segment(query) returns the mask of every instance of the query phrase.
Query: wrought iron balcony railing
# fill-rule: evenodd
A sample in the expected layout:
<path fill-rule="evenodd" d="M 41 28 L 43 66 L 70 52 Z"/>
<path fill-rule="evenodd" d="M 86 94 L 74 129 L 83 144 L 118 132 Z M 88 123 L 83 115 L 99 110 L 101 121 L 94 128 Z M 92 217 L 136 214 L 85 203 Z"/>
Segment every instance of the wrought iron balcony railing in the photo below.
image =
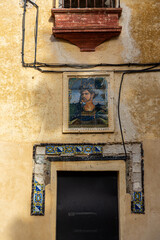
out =
<path fill-rule="evenodd" d="M 118 0 L 118 2 L 115 0 L 59 0 L 58 8 L 120 8 L 120 0 Z M 56 7 L 56 3 L 54 3 L 54 8 Z"/>

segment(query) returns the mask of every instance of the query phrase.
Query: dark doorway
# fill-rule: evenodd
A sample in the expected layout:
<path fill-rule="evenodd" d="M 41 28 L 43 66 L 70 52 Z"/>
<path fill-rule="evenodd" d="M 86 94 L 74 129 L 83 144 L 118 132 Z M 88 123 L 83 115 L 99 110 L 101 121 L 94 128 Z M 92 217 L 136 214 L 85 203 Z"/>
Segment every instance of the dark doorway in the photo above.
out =
<path fill-rule="evenodd" d="M 77 172 L 59 171 L 57 179 L 57 215 L 56 236 L 56 240 L 119 240 L 118 221 L 118 202 L 117 179 L 117 172 Z"/>

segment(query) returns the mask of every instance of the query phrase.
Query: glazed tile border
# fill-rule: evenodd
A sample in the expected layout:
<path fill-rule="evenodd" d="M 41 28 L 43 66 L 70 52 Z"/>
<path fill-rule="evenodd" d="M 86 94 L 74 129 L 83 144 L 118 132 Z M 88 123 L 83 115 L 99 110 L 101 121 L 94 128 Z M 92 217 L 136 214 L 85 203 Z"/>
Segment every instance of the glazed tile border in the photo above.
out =
<path fill-rule="evenodd" d="M 144 201 L 143 192 L 133 192 L 132 200 L 131 209 L 132 213 L 137 213 L 144 214 Z"/>
<path fill-rule="evenodd" d="M 89 155 L 102 154 L 103 152 L 103 146 L 101 145 L 96 144 L 94 145 L 90 144 L 86 145 L 87 144 L 81 145 L 69 145 L 65 144 L 59 145 L 54 144 L 48 145 L 50 144 L 44 145 L 43 143 L 43 146 L 40 145 L 39 147 L 43 147 L 44 149 L 44 155 L 37 155 L 37 156 L 41 156 L 50 155 L 50 156 L 54 155 L 56 157 L 73 155 L 72 156 L 85 155 L 87 156 Z M 41 184 L 36 181 L 35 178 L 35 174 L 33 174 L 32 183 L 32 189 L 31 210 L 31 215 L 36 216 L 43 216 L 45 213 L 45 184 Z M 131 212 L 135 214 L 144 214 L 144 196 L 143 191 L 136 192 L 135 190 L 132 195 L 131 208 Z M 36 157 L 36 150 L 34 146 L 34 150 L 33 154 L 34 158 Z"/>
<path fill-rule="evenodd" d="M 78 154 L 82 155 L 80 154 L 93 154 L 102 153 L 102 146 L 98 145 L 61 145 L 63 146 L 55 145 L 48 145 L 50 146 L 46 146 L 46 154 L 48 155 L 52 155 L 69 154 L 78 155 Z"/>
<path fill-rule="evenodd" d="M 31 215 L 43 216 L 44 214 L 45 195 L 45 185 L 43 184 L 39 184 L 35 179 L 35 177 L 33 173 L 32 187 L 32 191 L 31 208 Z"/>

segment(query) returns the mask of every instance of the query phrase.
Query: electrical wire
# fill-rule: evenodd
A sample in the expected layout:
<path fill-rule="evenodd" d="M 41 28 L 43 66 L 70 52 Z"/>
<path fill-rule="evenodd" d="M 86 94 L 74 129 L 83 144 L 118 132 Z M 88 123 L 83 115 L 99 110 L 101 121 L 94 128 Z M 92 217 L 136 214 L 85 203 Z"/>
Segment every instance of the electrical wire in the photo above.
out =
<path fill-rule="evenodd" d="M 21 52 L 22 56 L 22 66 L 25 67 L 32 67 L 33 64 L 34 68 L 37 64 L 36 58 L 37 56 L 37 47 L 38 31 L 38 20 L 39 10 L 39 6 L 35 3 L 30 0 L 24 0 L 24 9 L 23 13 L 22 26 L 22 54 Z M 27 2 L 31 3 L 37 10 L 36 13 L 35 30 L 35 45 L 34 58 L 34 62 L 32 63 L 25 63 L 24 58 L 24 54 L 25 38 L 25 22 L 26 8 L 26 4 Z"/>
<path fill-rule="evenodd" d="M 122 141 L 123 146 L 124 150 L 124 152 L 127 160 L 127 153 L 126 149 L 125 144 L 123 133 L 122 125 L 121 122 L 120 107 L 121 92 L 123 82 L 124 76 L 126 73 L 123 73 L 121 79 L 119 90 L 118 101 L 118 118 L 120 130 Z"/>
<path fill-rule="evenodd" d="M 66 64 L 62 63 L 61 64 L 55 63 L 56 64 L 48 63 L 36 62 L 37 49 L 38 29 L 38 18 L 39 6 L 30 0 L 24 0 L 24 7 L 22 25 L 22 54 L 22 66 L 24 67 L 31 68 L 35 67 L 34 68 L 43 73 L 61 73 L 65 71 L 66 73 L 66 70 L 62 71 L 46 70 L 40 69 L 45 67 L 50 68 L 60 68 L 62 67 L 80 69 L 87 69 L 99 67 L 138 67 L 151 66 L 156 65 L 154 64 L 160 65 L 160 62 L 142 63 L 125 63 L 117 64 L 107 63 L 87 64 L 76 64 L 70 63 Z M 35 45 L 34 62 L 32 63 L 25 63 L 24 60 L 24 55 L 25 35 L 25 21 L 26 9 L 26 5 L 27 1 L 31 3 L 37 10 L 36 14 L 35 29 Z M 128 70 L 124 70 L 120 72 L 123 72 Z"/>
<path fill-rule="evenodd" d="M 153 71 L 153 68 L 157 67 L 157 64 L 154 65 L 154 66 L 147 68 L 139 70 L 135 71 L 137 70 L 132 71 L 134 70 L 127 71 L 122 73 L 122 75 L 119 88 L 118 101 L 118 118 L 120 130 L 122 141 L 123 146 L 124 150 L 124 152 L 127 160 L 127 153 L 125 145 L 124 137 L 123 132 L 121 120 L 120 109 L 120 103 L 121 97 L 122 85 L 124 80 L 124 76 L 125 74 L 138 73 L 143 73 L 151 71 Z M 160 69 L 159 70 L 160 72 Z"/>
<path fill-rule="evenodd" d="M 26 7 L 26 0 L 24 0 L 24 7 L 22 8 L 24 8 L 23 12 L 22 25 L 22 50 L 21 54 L 22 58 L 22 66 L 25 67 L 24 56 L 24 49 L 25 35 L 25 21 Z"/>
<path fill-rule="evenodd" d="M 122 125 L 121 120 L 120 108 L 121 94 L 124 77 L 126 74 L 139 73 L 160 72 L 160 68 L 155 68 L 160 66 L 160 62 L 142 63 L 130 63 L 112 64 L 108 63 L 88 64 L 76 64 L 70 63 L 66 64 L 62 63 L 60 64 L 56 64 L 37 62 L 37 50 L 38 30 L 38 15 L 39 9 L 38 5 L 33 2 L 30 0 L 24 0 L 24 7 L 22 23 L 22 50 L 21 54 L 22 58 L 22 66 L 28 68 L 33 68 L 41 72 L 42 73 L 54 73 L 73 72 L 77 72 L 77 70 L 72 71 L 68 70 L 68 71 L 64 70 L 58 71 L 60 70 L 44 70 L 41 68 L 63 68 L 61 67 L 69 68 L 80 69 L 80 71 L 81 72 L 90 72 L 91 70 L 81 70 L 82 69 L 87 69 L 99 67 L 147 67 L 149 68 L 142 69 L 136 70 L 138 69 L 126 70 L 113 70 L 113 72 L 120 73 L 122 73 L 122 75 L 119 88 L 118 101 L 118 118 L 120 130 L 125 156 L 125 160 L 127 160 L 127 152 L 124 138 Z M 36 14 L 35 29 L 35 43 L 34 62 L 32 63 L 25 63 L 24 58 L 25 37 L 25 23 L 26 9 L 26 5 L 27 1 L 31 3 L 37 10 Z M 93 70 L 91 71 L 100 71 L 98 70 Z"/>

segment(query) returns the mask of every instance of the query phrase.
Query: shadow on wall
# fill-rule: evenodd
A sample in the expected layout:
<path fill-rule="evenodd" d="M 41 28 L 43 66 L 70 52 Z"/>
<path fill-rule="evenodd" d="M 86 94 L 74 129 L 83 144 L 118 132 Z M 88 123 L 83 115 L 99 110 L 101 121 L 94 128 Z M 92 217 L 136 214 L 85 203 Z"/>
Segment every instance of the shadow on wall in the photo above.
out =
<path fill-rule="evenodd" d="M 32 216 L 30 221 L 26 221 L 23 219 L 19 219 L 15 220 L 13 224 L 10 226 L 9 231 L 8 238 L 6 239 L 13 240 L 47 240 L 51 239 L 51 236 L 49 236 L 49 232 L 51 229 L 49 222 L 45 216 Z"/>
<path fill-rule="evenodd" d="M 30 222 L 26 222 L 23 220 L 17 219 L 11 227 L 10 230 L 10 239 L 15 240 L 20 240 L 24 239 L 22 240 L 29 239 L 37 239 L 37 234 L 35 230 L 34 229 L 34 224 Z"/>

